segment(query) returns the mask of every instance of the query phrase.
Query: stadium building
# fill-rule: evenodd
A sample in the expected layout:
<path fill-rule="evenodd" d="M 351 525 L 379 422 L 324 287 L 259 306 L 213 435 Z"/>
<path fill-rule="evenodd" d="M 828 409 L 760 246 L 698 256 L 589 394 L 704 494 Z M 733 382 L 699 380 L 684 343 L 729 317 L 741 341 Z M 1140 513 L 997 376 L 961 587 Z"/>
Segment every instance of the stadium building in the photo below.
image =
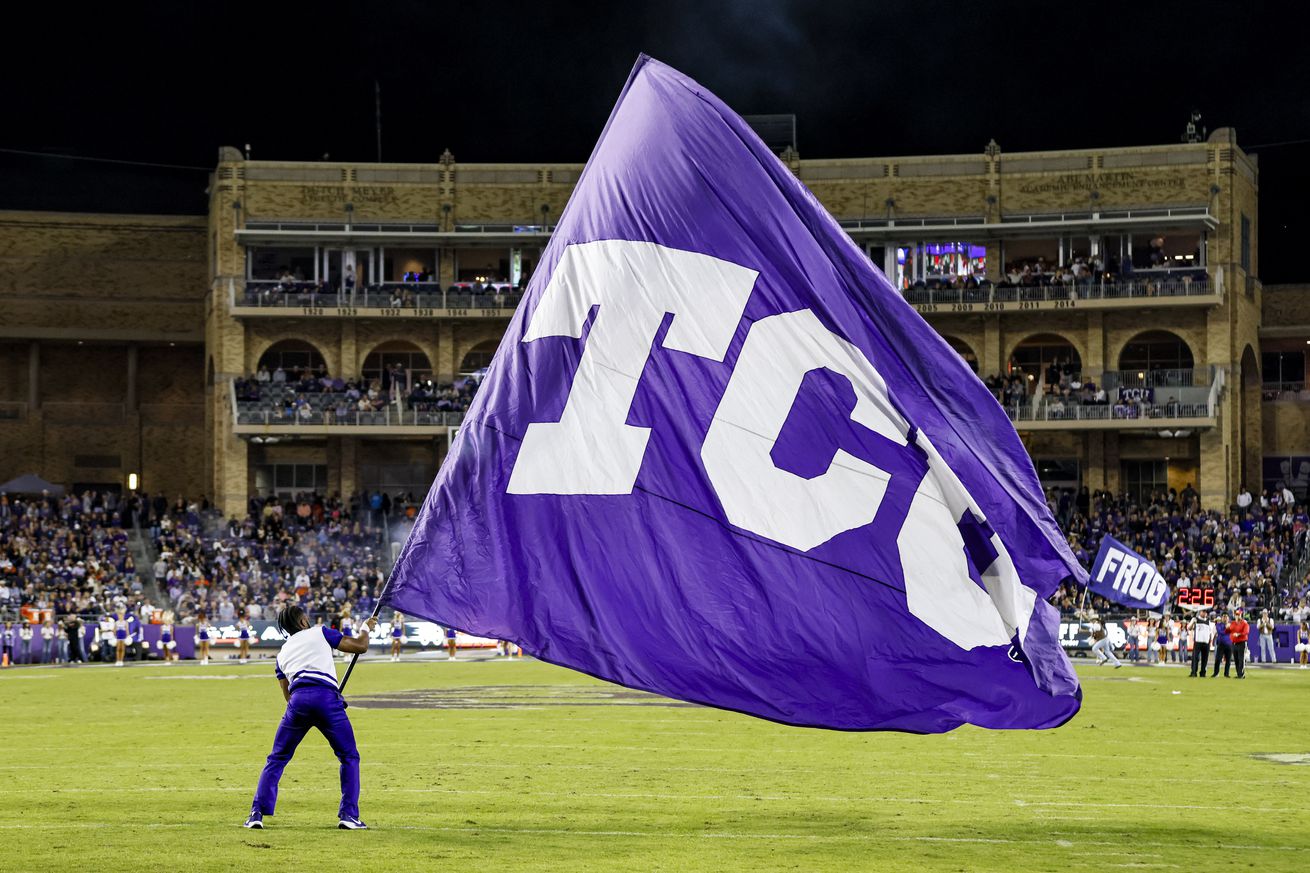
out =
<path fill-rule="evenodd" d="M 206 217 L 4 212 L 0 222 L 0 479 L 34 471 L 62 484 L 129 487 L 129 476 L 151 493 L 206 495 L 227 512 L 242 514 L 252 493 L 426 491 L 461 419 L 459 398 L 443 387 L 476 376 L 486 366 L 582 169 L 581 165 L 461 164 L 448 151 L 433 165 L 251 161 L 233 148 L 223 148 L 211 179 Z M 917 309 L 983 377 L 992 381 L 1048 486 L 1136 491 L 1195 485 L 1207 507 L 1226 506 L 1243 483 L 1254 489 L 1282 478 L 1302 493 L 1310 481 L 1310 437 L 1304 392 L 1310 321 L 1300 287 L 1263 288 L 1258 277 L 1258 164 L 1225 128 L 1201 142 L 1149 147 L 1006 154 L 994 142 L 977 155 L 810 161 L 787 149 L 782 157 Z M 300 368 L 385 386 L 372 404 L 294 384 Z"/>

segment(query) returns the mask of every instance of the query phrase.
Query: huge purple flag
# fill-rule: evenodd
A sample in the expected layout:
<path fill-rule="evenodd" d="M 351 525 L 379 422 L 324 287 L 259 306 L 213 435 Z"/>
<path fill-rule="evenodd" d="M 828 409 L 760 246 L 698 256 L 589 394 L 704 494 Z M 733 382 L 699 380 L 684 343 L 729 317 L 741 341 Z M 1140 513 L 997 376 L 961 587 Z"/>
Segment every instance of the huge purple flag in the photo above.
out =
<path fill-rule="evenodd" d="M 394 569 L 388 601 L 399 610 L 475 634 L 512 640 L 542 659 L 622 684 L 796 725 L 862 730 L 945 731 L 966 723 L 995 728 L 1045 728 L 1062 724 L 1078 710 L 1081 690 L 1059 643 L 1057 612 L 1044 600 L 1064 578 L 1086 579 L 1046 508 L 1029 459 L 1003 411 L 958 355 L 914 312 L 797 179 L 729 108 L 694 81 L 643 55 L 620 97 Z"/>

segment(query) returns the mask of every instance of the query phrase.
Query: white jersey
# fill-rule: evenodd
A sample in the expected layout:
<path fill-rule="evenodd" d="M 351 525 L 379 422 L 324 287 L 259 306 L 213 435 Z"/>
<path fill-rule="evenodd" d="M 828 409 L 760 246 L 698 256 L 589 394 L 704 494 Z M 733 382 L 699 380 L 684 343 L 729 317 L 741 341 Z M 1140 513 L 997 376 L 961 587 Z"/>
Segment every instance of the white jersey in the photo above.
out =
<path fill-rule="evenodd" d="M 335 690 L 338 686 L 332 651 L 337 648 L 342 636 L 340 632 L 330 628 L 316 627 L 296 632 L 284 643 L 276 659 L 275 672 L 279 679 L 288 679 L 293 688 L 303 684 L 316 684 L 328 686 Z"/>

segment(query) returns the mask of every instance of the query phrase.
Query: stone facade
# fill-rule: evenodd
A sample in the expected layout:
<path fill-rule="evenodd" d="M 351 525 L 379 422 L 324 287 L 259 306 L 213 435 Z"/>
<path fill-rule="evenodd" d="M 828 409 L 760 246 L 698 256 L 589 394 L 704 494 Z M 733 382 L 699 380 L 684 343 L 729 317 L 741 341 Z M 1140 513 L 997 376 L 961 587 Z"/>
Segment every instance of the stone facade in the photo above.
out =
<path fill-rule="evenodd" d="M 230 304 L 247 281 L 250 248 L 273 245 L 256 231 L 275 222 L 295 227 L 318 222 L 296 245 L 326 248 L 359 245 L 348 228 L 411 226 L 443 286 L 455 281 L 458 265 L 498 265 L 515 245 L 530 265 L 545 237 L 461 234 L 478 226 L 543 228 L 557 221 L 583 168 L 580 164 L 461 164 L 447 153 L 430 165 L 249 162 L 235 149 L 223 148 L 211 179 L 209 215 L 193 218 L 0 212 L 0 479 L 32 470 L 62 482 L 120 482 L 137 471 L 146 490 L 206 495 L 231 512 L 241 512 L 263 465 L 289 463 L 325 466 L 329 489 L 347 494 L 380 477 L 419 477 L 435 470 L 446 450 L 444 434 L 402 438 L 334 436 L 255 445 L 233 433 L 230 381 L 254 370 L 267 350 L 286 340 L 311 344 L 332 372 L 355 378 L 375 349 L 420 351 L 438 380 L 453 379 L 470 352 L 495 347 L 507 320 L 438 314 L 429 319 L 235 314 Z M 1303 343 L 1310 334 L 1306 289 L 1262 289 L 1258 280 L 1258 168 L 1226 129 L 1200 143 L 1137 148 L 1009 154 L 993 148 L 976 155 L 830 160 L 789 159 L 791 169 L 840 221 L 878 228 L 851 234 L 870 251 L 889 244 L 902 225 L 906 242 L 916 238 L 914 227 L 948 220 L 984 228 L 971 242 L 986 248 L 988 275 L 997 279 L 1016 219 L 1057 217 L 1081 228 L 1103 213 L 1181 208 L 1204 211 L 1212 222 L 1204 238 L 1206 269 L 1225 286 L 1214 301 L 1175 307 L 1134 306 L 1030 312 L 937 312 L 925 316 L 942 333 L 971 350 L 982 374 L 1005 372 L 1020 342 L 1051 333 L 1075 348 L 1086 374 L 1119 369 L 1124 347 L 1145 330 L 1167 329 L 1183 340 L 1198 367 L 1216 366 L 1226 379 L 1213 426 L 1179 439 L 1138 429 L 1024 432 L 1034 460 L 1074 460 L 1089 487 L 1119 488 L 1126 462 L 1167 458 L 1169 484 L 1195 482 L 1210 505 L 1224 505 L 1241 481 L 1257 482 L 1263 455 L 1310 453 L 1310 403 L 1263 401 L 1259 370 L 1261 346 Z"/>
<path fill-rule="evenodd" d="M 189 217 L 0 212 L 0 482 L 29 471 L 64 484 L 124 485 L 128 473 L 138 473 L 144 488 L 174 495 L 203 493 L 209 476 L 202 449 L 205 437 L 203 394 L 203 305 L 207 268 L 205 219 Z"/>

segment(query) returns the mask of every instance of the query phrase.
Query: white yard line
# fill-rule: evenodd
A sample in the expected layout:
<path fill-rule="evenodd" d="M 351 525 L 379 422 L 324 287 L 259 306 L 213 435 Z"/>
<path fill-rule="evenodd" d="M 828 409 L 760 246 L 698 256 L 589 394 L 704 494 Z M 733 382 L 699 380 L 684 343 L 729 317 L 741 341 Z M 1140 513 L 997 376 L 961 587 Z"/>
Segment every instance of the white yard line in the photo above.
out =
<path fill-rule="evenodd" d="M 550 794 L 572 798 L 677 800 L 704 800 L 797 803 L 823 802 L 849 804 L 899 803 L 917 805 L 951 804 L 977 806 L 977 798 L 957 798 L 935 799 L 895 796 L 843 796 L 800 794 L 793 795 L 649 793 L 637 792 L 585 792 L 567 791 Z M 1231 805 L 1191 805 L 1144 803 L 1111 803 L 1013 798 L 1014 805 L 1023 808 L 1059 807 L 1079 809 L 1163 809 L 1217 811 L 1231 810 Z M 125 787 L 48 789 L 49 794 L 81 793 L 116 794 L 167 792 L 211 793 L 216 792 L 250 793 L 250 786 L 182 787 L 157 786 L 123 786 Z M 504 789 L 478 789 L 433 787 L 423 788 L 380 788 L 382 792 L 460 796 L 504 796 Z M 1303 810 L 1289 807 L 1242 807 L 1245 812 L 1272 814 L 1297 814 Z M 528 798 L 532 794 L 520 792 L 520 796 Z"/>
<path fill-rule="evenodd" d="M 622 837 L 672 839 L 696 838 L 742 840 L 789 840 L 819 842 L 910 842 L 1067 847 L 1048 839 L 923 836 L 848 833 L 836 834 L 764 833 L 732 831 L 698 832 L 675 831 L 585 830 L 562 828 L 522 828 L 495 826 L 438 826 L 399 825 L 375 830 L 398 830 L 445 833 L 549 835 L 580 837 Z M 105 822 L 95 822 L 0 824 L 0 830 L 112 829 L 116 830 L 194 828 L 205 825 L 194 822 L 176 823 L 151 823 Z M 1134 844 L 1144 848 L 1227 850 L 1242 851 L 1310 851 L 1308 846 L 1267 846 L 1248 844 L 1209 844 L 1193 841 L 1188 843 L 1166 842 L 1139 842 Z M 1074 845 L 1122 849 L 1122 841 L 1080 840 Z"/>

